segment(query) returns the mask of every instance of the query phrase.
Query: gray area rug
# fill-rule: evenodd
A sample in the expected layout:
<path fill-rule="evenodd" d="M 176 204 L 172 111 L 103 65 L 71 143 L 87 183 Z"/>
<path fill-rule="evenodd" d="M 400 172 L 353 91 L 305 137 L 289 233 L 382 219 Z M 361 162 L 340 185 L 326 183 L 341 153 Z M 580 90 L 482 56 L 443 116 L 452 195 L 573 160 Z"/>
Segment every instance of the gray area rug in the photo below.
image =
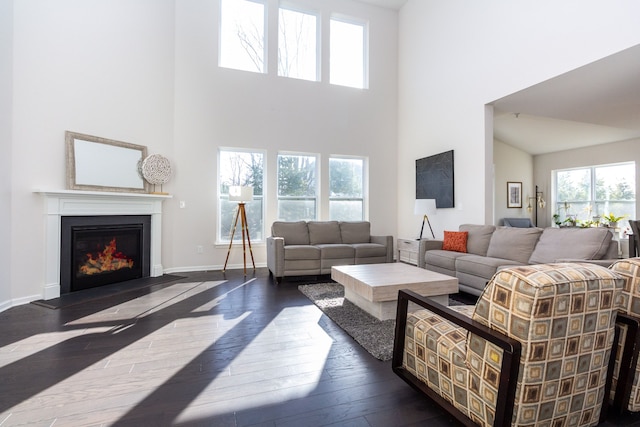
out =
<path fill-rule="evenodd" d="M 310 284 L 297 286 L 299 290 L 317 306 L 331 319 L 351 336 L 368 352 L 376 358 L 383 361 L 392 360 L 393 344 L 395 329 L 395 319 L 381 321 L 372 316 L 349 301 L 344 299 L 344 289 L 342 285 L 333 282 L 329 283 Z M 449 305 L 472 305 L 476 303 L 477 297 L 464 294 L 454 294 L 449 297 Z"/>
<path fill-rule="evenodd" d="M 301 285 L 297 288 L 306 296 L 340 327 L 351 336 L 368 352 L 377 359 L 384 361 L 391 360 L 392 356 L 395 324 L 395 319 L 381 321 L 367 313 L 349 301 L 344 299 L 344 289 L 342 285 L 335 283 L 323 283 L 319 284 Z"/>

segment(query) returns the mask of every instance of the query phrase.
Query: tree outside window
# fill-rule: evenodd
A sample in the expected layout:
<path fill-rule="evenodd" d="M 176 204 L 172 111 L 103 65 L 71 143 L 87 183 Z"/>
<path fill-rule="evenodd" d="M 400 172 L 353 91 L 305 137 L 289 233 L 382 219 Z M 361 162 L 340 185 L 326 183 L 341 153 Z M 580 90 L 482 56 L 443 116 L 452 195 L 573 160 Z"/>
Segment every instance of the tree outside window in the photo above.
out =
<path fill-rule="evenodd" d="M 221 0 L 220 50 L 219 65 L 222 67 L 261 73 L 265 73 L 265 5 L 259 1 L 241 0 Z"/>
<path fill-rule="evenodd" d="M 598 166 L 555 171 L 556 203 L 555 211 L 558 216 L 558 222 L 565 223 L 572 219 L 580 225 L 586 225 L 610 214 L 618 217 L 635 218 L 635 163 L 624 163 L 612 165 Z"/>
<path fill-rule="evenodd" d="M 364 160 L 361 158 L 343 158 L 333 157 L 329 159 L 329 185 L 330 197 L 329 201 L 330 215 L 330 219 L 334 220 L 351 221 L 364 220 Z"/>
<path fill-rule="evenodd" d="M 254 200 L 250 202 L 246 202 L 245 207 L 251 241 L 259 241 L 264 239 L 264 227 L 263 223 L 264 211 L 263 187 L 264 165 L 264 156 L 263 152 L 220 149 L 219 154 L 219 185 L 218 242 L 229 242 L 237 208 L 239 203 L 228 201 L 230 186 L 249 186 L 253 187 Z M 242 236 L 239 221 L 234 236 L 234 241 L 241 240 Z"/>
<path fill-rule="evenodd" d="M 279 13 L 278 63 L 278 76 L 302 79 L 313 81 L 318 81 L 317 55 L 317 17 L 311 14 L 280 8 Z"/>
<path fill-rule="evenodd" d="M 316 220 L 317 208 L 317 183 L 316 179 L 317 171 L 317 156 L 309 155 L 281 154 L 278 157 L 278 219 L 286 221 L 311 220 Z"/>

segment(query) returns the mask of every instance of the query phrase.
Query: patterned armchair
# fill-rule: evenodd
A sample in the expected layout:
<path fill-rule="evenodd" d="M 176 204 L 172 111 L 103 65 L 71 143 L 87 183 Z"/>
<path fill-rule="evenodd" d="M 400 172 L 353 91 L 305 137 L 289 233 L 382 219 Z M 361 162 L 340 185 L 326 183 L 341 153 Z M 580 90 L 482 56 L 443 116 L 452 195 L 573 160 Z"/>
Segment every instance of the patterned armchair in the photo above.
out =
<path fill-rule="evenodd" d="M 614 343 L 616 315 L 624 279 L 607 268 L 591 264 L 567 263 L 531 265 L 501 270 L 492 278 L 475 306 L 444 307 L 409 291 L 400 291 L 392 367 L 394 372 L 415 388 L 425 393 L 466 425 L 571 426 L 594 425 L 599 422 L 604 396 L 609 393 L 610 354 Z M 416 311 L 415 303 L 423 308 Z"/>
<path fill-rule="evenodd" d="M 621 259 L 613 263 L 609 268 L 625 279 L 621 295 L 622 300 L 620 312 L 626 316 L 619 316 L 618 320 L 621 325 L 621 334 L 616 353 L 612 387 L 616 392 L 612 391 L 613 407 L 618 414 L 626 410 L 633 412 L 640 412 L 640 367 L 637 362 L 640 345 L 640 334 L 637 330 L 640 326 L 640 258 Z"/>

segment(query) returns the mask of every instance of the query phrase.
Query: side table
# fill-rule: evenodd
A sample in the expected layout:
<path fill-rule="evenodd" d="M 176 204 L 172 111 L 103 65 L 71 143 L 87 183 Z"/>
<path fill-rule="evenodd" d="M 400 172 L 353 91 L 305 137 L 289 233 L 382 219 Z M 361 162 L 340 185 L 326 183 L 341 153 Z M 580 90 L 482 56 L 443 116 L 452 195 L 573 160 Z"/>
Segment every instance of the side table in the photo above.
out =
<path fill-rule="evenodd" d="M 397 261 L 406 263 L 418 266 L 419 247 L 420 241 L 416 239 L 408 239 L 398 238 L 396 243 L 397 249 Z"/>

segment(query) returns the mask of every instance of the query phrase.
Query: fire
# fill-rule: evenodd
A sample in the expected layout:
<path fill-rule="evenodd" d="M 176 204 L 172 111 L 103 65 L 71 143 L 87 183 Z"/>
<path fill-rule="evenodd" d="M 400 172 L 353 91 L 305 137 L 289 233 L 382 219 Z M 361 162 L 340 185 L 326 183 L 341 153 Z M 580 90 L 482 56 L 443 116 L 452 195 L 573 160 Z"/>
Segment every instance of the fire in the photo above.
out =
<path fill-rule="evenodd" d="M 109 245 L 105 246 L 104 250 L 96 254 L 89 253 L 87 254 L 87 259 L 84 265 L 80 266 L 79 273 L 86 275 L 90 275 L 119 270 L 123 268 L 133 268 L 134 263 L 133 259 L 129 258 L 121 252 L 117 252 L 116 244 L 116 240 L 115 238 L 110 241 Z"/>

